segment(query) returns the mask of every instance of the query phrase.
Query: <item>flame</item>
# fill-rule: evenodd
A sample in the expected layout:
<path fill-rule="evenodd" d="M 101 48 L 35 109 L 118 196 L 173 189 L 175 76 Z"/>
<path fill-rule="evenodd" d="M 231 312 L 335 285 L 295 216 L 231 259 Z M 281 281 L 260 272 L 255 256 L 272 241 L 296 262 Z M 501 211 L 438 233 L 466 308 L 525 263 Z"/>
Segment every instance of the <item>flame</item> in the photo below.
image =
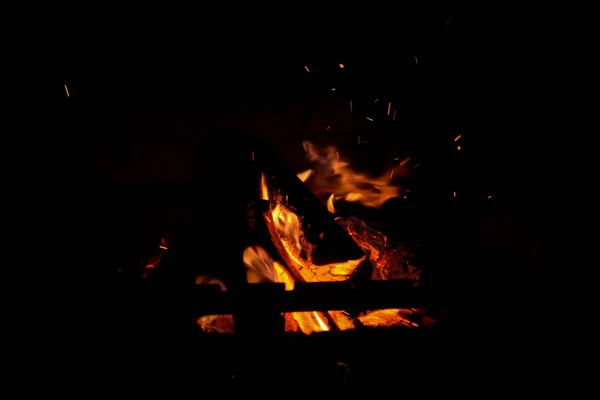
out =
<path fill-rule="evenodd" d="M 318 197 L 331 194 L 338 198 L 351 202 L 356 202 L 368 207 L 379 208 L 388 200 L 400 196 L 402 188 L 390 184 L 389 178 L 393 170 L 396 176 L 405 176 L 408 172 L 407 161 L 394 168 L 387 171 L 379 177 L 374 178 L 354 170 L 348 162 L 340 160 L 338 151 L 333 147 L 319 149 L 309 142 L 304 140 L 303 145 L 308 159 L 315 164 L 314 168 L 301 172 L 297 176 L 308 185 L 312 192 Z"/>
<path fill-rule="evenodd" d="M 285 262 L 295 280 L 305 282 L 315 282 L 344 281 L 350 278 L 358 266 L 365 260 L 366 256 L 353 260 L 323 265 L 315 265 L 312 261 L 312 255 L 313 245 L 305 239 L 300 218 L 289 208 L 277 201 L 273 208 L 264 214 L 267 227 L 279 254 Z M 336 325 L 340 330 L 353 329 L 355 325 L 345 312 L 336 310 L 321 313 Z M 303 332 L 307 332 L 301 326 Z M 318 328 L 313 325 L 313 329 Z"/>
<path fill-rule="evenodd" d="M 266 175 L 263 171 L 261 174 L 260 183 L 260 199 L 265 200 L 269 200 L 268 189 Z"/>
<path fill-rule="evenodd" d="M 311 169 L 304 171 L 297 174 L 298 178 L 303 182 L 307 182 L 305 181 L 312 175 L 314 171 Z"/>
<path fill-rule="evenodd" d="M 260 246 L 252 246 L 245 249 L 243 253 L 243 261 L 247 269 L 247 281 L 250 283 L 273 282 L 278 283 L 284 283 L 286 291 L 293 290 L 295 281 L 293 276 L 287 271 L 285 267 L 273 260 L 266 250 Z M 330 327 L 323 312 L 293 312 L 291 313 L 282 313 L 286 321 L 286 330 L 291 331 L 299 330 L 306 334 L 314 332 L 329 331 Z"/>
<path fill-rule="evenodd" d="M 333 202 L 334 202 L 334 194 L 331 194 L 327 201 L 327 210 L 332 213 L 335 213 L 335 210 Z"/>

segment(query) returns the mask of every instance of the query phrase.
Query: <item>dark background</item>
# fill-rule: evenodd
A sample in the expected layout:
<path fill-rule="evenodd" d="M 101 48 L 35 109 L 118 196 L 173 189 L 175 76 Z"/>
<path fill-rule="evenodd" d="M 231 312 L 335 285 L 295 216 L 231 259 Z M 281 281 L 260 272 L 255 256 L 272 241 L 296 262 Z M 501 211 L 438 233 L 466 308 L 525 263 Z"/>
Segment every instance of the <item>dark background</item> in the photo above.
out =
<path fill-rule="evenodd" d="M 104 240 L 122 242 L 146 225 L 128 211 L 148 208 L 166 199 L 178 205 L 163 189 L 137 195 L 124 206 L 111 183 L 190 184 L 210 187 L 202 204 L 210 228 L 222 223 L 215 211 L 234 203 L 238 162 L 228 160 L 229 154 L 247 154 L 247 139 L 259 141 L 284 160 L 295 173 L 307 167 L 301 144 L 305 138 L 319 145 L 334 145 L 358 167 L 376 174 L 393 163 L 394 158 L 410 156 L 412 166 L 422 163 L 401 183 L 412 192 L 384 207 L 384 213 L 372 215 L 373 220 L 384 219 L 399 238 L 425 244 L 436 259 L 432 280 L 452 305 L 450 324 L 457 332 L 483 332 L 483 325 L 510 334 L 526 332 L 540 321 L 537 307 L 518 307 L 539 302 L 538 289 L 543 279 L 547 217 L 538 200 L 545 195 L 550 173 L 545 165 L 543 134 L 532 115 L 535 84 L 530 80 L 535 52 L 520 40 L 515 27 L 498 16 L 491 18 L 448 7 L 443 9 L 388 11 L 381 9 L 313 22 L 296 13 L 267 23 L 249 17 L 214 21 L 208 12 L 200 19 L 175 13 L 174 20 L 137 18 L 136 23 L 102 28 L 88 40 L 75 40 L 77 30 L 72 28 L 57 52 L 63 56 L 54 63 L 56 73 L 39 98 L 45 127 L 53 135 L 40 135 L 40 148 L 44 150 L 41 185 L 53 194 L 51 207 L 60 211 L 64 226 L 75 227 L 62 239 L 72 244 L 73 253 L 88 260 L 102 253 L 97 244 Z M 92 280 L 94 272 L 80 270 L 68 280 L 78 286 L 78 275 Z M 397 112 L 395 121 L 384 115 L 389 100 Z M 105 238 L 112 228 L 120 231 L 116 239 Z M 114 221 L 125 222 L 126 228 L 115 228 Z M 147 198 L 148 204 L 139 205 L 138 197 Z M 353 114 L 348 113 L 349 99 L 353 101 Z M 368 144 L 355 143 L 359 134 Z M 65 95 L 63 85 L 67 83 L 71 97 Z M 111 188 L 98 191 L 99 182 Z M 460 133 L 463 139 L 456 143 L 452 140 Z"/>

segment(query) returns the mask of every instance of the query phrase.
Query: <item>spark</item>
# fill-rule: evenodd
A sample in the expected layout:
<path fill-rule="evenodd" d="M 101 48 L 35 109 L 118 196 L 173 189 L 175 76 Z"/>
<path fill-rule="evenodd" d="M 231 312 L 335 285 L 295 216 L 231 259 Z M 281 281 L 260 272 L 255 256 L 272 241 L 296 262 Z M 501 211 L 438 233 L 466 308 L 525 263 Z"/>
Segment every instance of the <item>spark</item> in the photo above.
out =
<path fill-rule="evenodd" d="M 335 91 L 336 89 L 337 88 L 332 88 L 331 91 Z"/>
<path fill-rule="evenodd" d="M 394 110 L 393 115 L 392 121 L 393 120 L 395 120 L 396 114 L 396 110 Z"/>
<path fill-rule="evenodd" d="M 457 195 L 455 190 L 453 193 L 453 197 L 456 198 Z"/>
<path fill-rule="evenodd" d="M 422 162 L 420 162 L 416 164 L 413 168 L 417 168 L 420 164 L 421 165 Z"/>
<path fill-rule="evenodd" d="M 418 57 L 417 56 L 413 57 L 415 58 L 415 63 L 418 64 Z"/>
<path fill-rule="evenodd" d="M 64 86 L 66 93 L 67 97 L 70 97 L 70 94 L 68 88 L 66 84 L 64 84 Z"/>
<path fill-rule="evenodd" d="M 393 159 L 395 160 L 393 161 L 398 161 L 399 159 L 399 157 L 397 157 Z"/>
<path fill-rule="evenodd" d="M 340 63 L 339 66 L 342 70 L 344 67 L 344 65 Z"/>
<path fill-rule="evenodd" d="M 308 73 L 309 72 L 310 72 L 309 68 L 305 65 L 304 67 Z"/>
<path fill-rule="evenodd" d="M 367 120 L 372 121 L 373 121 L 373 119 L 369 117 L 366 117 Z"/>
<path fill-rule="evenodd" d="M 327 130 L 331 129 L 330 128 L 330 125 L 328 125 L 326 129 Z"/>
<path fill-rule="evenodd" d="M 460 139 L 462 135 L 459 134 L 454 140 L 455 142 L 459 140 Z"/>
<path fill-rule="evenodd" d="M 360 134 L 358 137 L 358 144 L 360 144 L 361 143 Z"/>
<path fill-rule="evenodd" d="M 255 154 L 253 150 L 252 152 L 252 159 L 254 162 L 255 158 Z"/>
<path fill-rule="evenodd" d="M 164 246 L 161 245 L 161 246 L 158 247 L 164 250 L 167 250 L 168 248 Z"/>
<path fill-rule="evenodd" d="M 403 166 L 410 161 L 411 157 L 411 156 L 408 157 L 404 159 L 404 160 L 400 162 L 399 166 Z"/>
<path fill-rule="evenodd" d="M 493 197 L 490 195 L 486 198 L 491 199 Z"/>
<path fill-rule="evenodd" d="M 390 101 L 388 104 L 387 114 L 388 116 L 390 115 L 391 103 Z"/>
<path fill-rule="evenodd" d="M 338 161 L 339 159 L 339 152 L 336 151 L 336 157 Z"/>
<path fill-rule="evenodd" d="M 461 146 L 459 146 L 461 145 L 457 146 L 457 150 L 461 151 L 459 150 L 461 150 Z"/>
<path fill-rule="evenodd" d="M 352 100 L 350 100 L 350 112 L 352 112 Z"/>
<path fill-rule="evenodd" d="M 389 179 L 392 180 L 393 175 L 394 171 L 393 169 L 390 174 L 390 175 Z"/>
<path fill-rule="evenodd" d="M 374 103 L 376 103 L 380 100 L 378 98 L 374 100 Z"/>

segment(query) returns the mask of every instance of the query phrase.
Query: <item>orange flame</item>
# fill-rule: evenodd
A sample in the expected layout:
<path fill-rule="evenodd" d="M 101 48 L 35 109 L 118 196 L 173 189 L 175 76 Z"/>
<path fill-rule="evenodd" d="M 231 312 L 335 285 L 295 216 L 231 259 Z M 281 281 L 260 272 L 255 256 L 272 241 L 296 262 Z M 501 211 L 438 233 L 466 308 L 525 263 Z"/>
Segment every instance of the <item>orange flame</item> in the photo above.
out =
<path fill-rule="evenodd" d="M 268 189 L 266 177 L 266 175 L 263 171 L 261 174 L 259 189 L 260 187 L 260 199 L 265 200 L 269 200 Z"/>
<path fill-rule="evenodd" d="M 327 210 L 332 213 L 335 213 L 334 203 L 334 194 L 331 194 L 327 201 Z"/>
<path fill-rule="evenodd" d="M 247 281 L 250 283 L 273 282 L 278 283 L 284 283 L 286 290 L 293 290 L 294 284 L 294 278 L 282 265 L 272 259 L 265 249 L 259 246 L 252 246 L 245 249 L 243 256 L 243 261 L 247 269 Z M 301 331 L 307 334 L 314 332 L 326 331 L 330 330 L 326 316 L 321 312 L 294 312 L 290 313 L 283 313 L 286 320 L 286 326 L 290 330 L 297 330 L 296 327 Z"/>
<path fill-rule="evenodd" d="M 307 183 L 312 192 L 319 197 L 329 193 L 350 202 L 356 202 L 368 207 L 379 208 L 388 200 L 400 196 L 402 188 L 390 184 L 389 177 L 393 170 L 397 176 L 404 176 L 409 172 L 405 162 L 394 168 L 387 171 L 379 177 L 374 178 L 354 170 L 349 163 L 339 159 L 337 150 L 333 147 L 318 149 L 310 142 L 304 141 L 303 146 L 309 160 L 315 163 L 315 168 L 301 172 L 297 175 L 303 182 Z"/>

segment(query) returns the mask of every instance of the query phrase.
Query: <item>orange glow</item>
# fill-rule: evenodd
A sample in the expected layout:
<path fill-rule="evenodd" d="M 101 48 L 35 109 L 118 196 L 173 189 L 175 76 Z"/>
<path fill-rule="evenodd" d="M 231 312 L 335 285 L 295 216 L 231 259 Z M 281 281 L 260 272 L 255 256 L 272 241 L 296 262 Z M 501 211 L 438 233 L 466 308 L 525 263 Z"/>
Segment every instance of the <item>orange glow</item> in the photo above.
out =
<path fill-rule="evenodd" d="M 252 246 L 245 249 L 243 255 L 243 260 L 244 264 L 247 268 L 247 281 L 250 283 L 260 283 L 267 282 L 284 283 L 286 291 L 293 290 L 295 279 L 287 270 L 284 266 L 273 260 L 266 250 L 259 246 Z M 307 334 L 314 332 L 327 331 L 331 329 L 323 312 L 293 312 L 289 313 L 283 313 L 286 323 L 286 331 L 301 331 Z"/>
<path fill-rule="evenodd" d="M 331 194 L 327 201 L 327 210 L 332 213 L 335 213 L 334 203 L 334 194 Z"/>
<path fill-rule="evenodd" d="M 459 134 L 454 140 L 455 142 L 459 140 L 460 139 L 462 135 Z"/>
<path fill-rule="evenodd" d="M 160 249 L 167 250 L 168 248 L 164 246 L 160 245 L 162 246 L 159 246 Z"/>
<path fill-rule="evenodd" d="M 400 162 L 399 166 L 403 166 L 407 164 L 410 160 L 411 158 L 410 156 L 406 158 Z"/>
<path fill-rule="evenodd" d="M 340 63 L 339 66 L 342 70 L 344 67 L 344 65 Z"/>
<path fill-rule="evenodd" d="M 391 103 L 390 101 L 388 104 L 387 114 L 388 116 L 390 115 Z"/>
<path fill-rule="evenodd" d="M 456 199 L 457 195 L 455 190 L 453 193 L 453 197 L 455 197 Z"/>
<path fill-rule="evenodd" d="M 263 172 L 261 172 L 260 184 L 259 189 L 260 193 L 260 197 L 258 197 L 262 200 L 269 200 L 269 196 L 267 183 L 266 174 Z"/>
<path fill-rule="evenodd" d="M 266 172 L 260 175 L 259 194 L 261 199 L 269 202 L 269 208 L 262 215 L 274 248 L 272 255 L 261 246 L 251 245 L 245 248 L 241 257 L 246 268 L 246 279 L 248 283 L 262 283 L 267 282 L 282 283 L 287 291 L 294 290 L 295 282 L 347 282 L 363 263 L 370 263 L 380 279 L 397 279 L 400 273 L 406 279 L 415 279 L 421 272 L 414 267 L 407 267 L 399 272 L 391 267 L 397 260 L 397 253 L 389 250 L 387 239 L 382 233 L 366 227 L 363 221 L 356 219 L 363 224 L 341 222 L 343 218 L 339 217 L 335 219 L 365 253 L 361 258 L 320 265 L 313 263 L 313 251 L 318 244 L 311 243 L 305 235 L 303 220 L 287 202 L 287 197 L 274 188 L 268 186 Z M 335 214 L 334 201 L 339 198 L 358 202 L 366 206 L 378 208 L 388 199 L 400 195 L 400 188 L 389 184 L 387 173 L 378 178 L 372 178 L 351 169 L 348 162 L 340 161 L 339 153 L 335 148 L 317 149 L 310 142 L 304 141 L 304 148 L 310 161 L 315 163 L 316 167 L 298 174 L 298 178 L 305 182 L 312 182 L 313 193 L 320 194 L 328 190 L 326 205 L 328 211 Z M 286 332 L 301 332 L 308 334 L 336 329 L 343 330 L 354 329 L 360 326 L 418 326 L 407 318 L 414 312 L 407 309 L 368 310 L 353 318 L 346 312 L 339 310 L 282 313 Z M 233 321 L 230 315 L 211 315 L 198 318 L 197 323 L 205 332 L 233 333 Z M 218 284 L 223 291 L 227 289 L 221 281 L 205 276 L 198 276 L 195 284 Z M 389 172 L 389 180 L 397 173 L 403 175 L 403 165 L 408 163 L 410 156 Z M 334 184 L 326 174 L 335 175 Z"/>
<path fill-rule="evenodd" d="M 305 68 L 307 72 L 310 72 L 309 68 L 306 66 L 303 67 Z"/>
<path fill-rule="evenodd" d="M 459 146 L 461 145 L 457 146 L 457 150 L 461 151 L 459 150 L 461 150 L 461 146 Z"/>
<path fill-rule="evenodd" d="M 309 160 L 315 164 L 315 168 L 299 173 L 298 177 L 305 182 L 317 197 L 334 194 L 336 199 L 342 199 L 346 201 L 359 203 L 368 207 L 379 208 L 389 199 L 400 196 L 402 188 L 390 184 L 389 179 L 392 169 L 395 176 L 406 176 L 408 172 L 407 163 L 408 159 L 395 168 L 390 168 L 382 175 L 374 178 L 353 169 L 348 162 L 341 160 L 337 149 L 333 147 L 321 149 L 317 148 L 310 142 L 304 141 L 303 146 Z M 360 143 L 360 135 L 357 142 Z"/>
<path fill-rule="evenodd" d="M 488 199 L 491 199 L 493 197 L 490 195 L 489 194 Z"/>

